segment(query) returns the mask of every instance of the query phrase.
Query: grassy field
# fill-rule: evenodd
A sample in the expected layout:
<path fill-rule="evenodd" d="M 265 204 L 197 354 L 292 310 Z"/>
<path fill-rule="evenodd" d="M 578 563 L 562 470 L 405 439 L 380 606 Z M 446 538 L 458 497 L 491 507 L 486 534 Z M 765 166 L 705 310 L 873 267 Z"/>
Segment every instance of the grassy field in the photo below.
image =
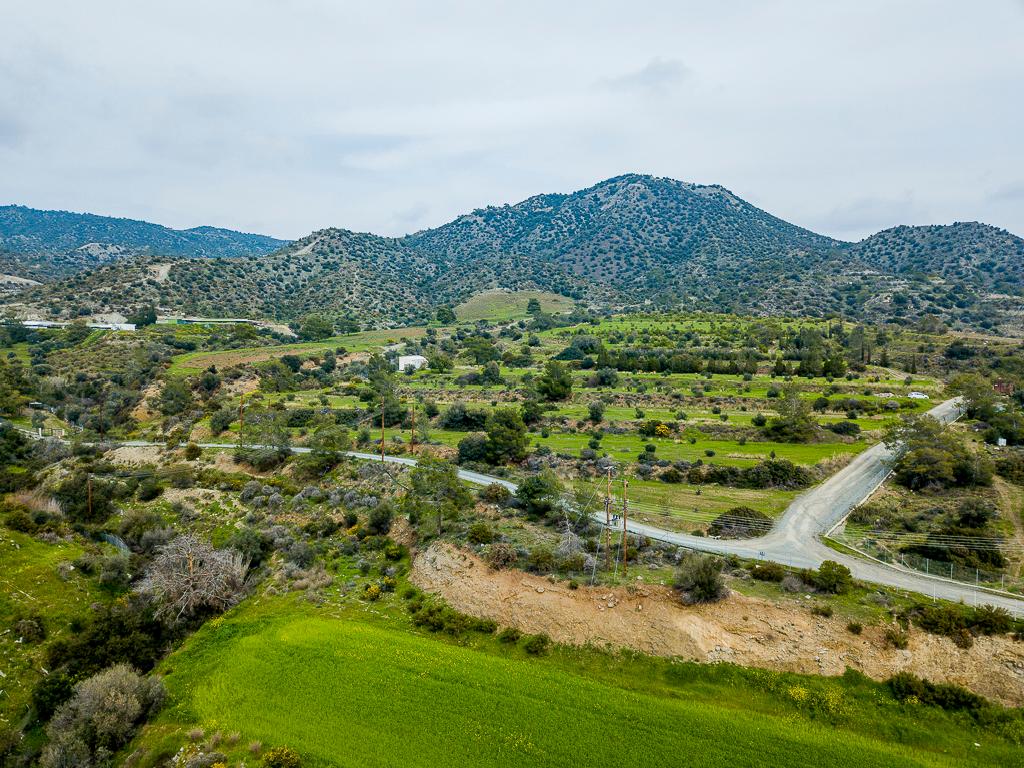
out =
<path fill-rule="evenodd" d="M 26 535 L 0 528 L 0 673 L 0 727 L 16 725 L 25 711 L 32 688 L 42 676 L 41 666 L 46 644 L 66 633 L 68 622 L 75 617 L 84 617 L 93 601 L 99 598 L 100 594 L 94 583 L 74 572 L 63 578 L 58 574 L 58 564 L 72 561 L 83 552 L 80 546 L 68 543 L 46 544 Z M 12 629 L 16 620 L 30 616 L 40 616 L 47 631 L 46 641 L 41 643 L 20 642 Z"/>
<path fill-rule="evenodd" d="M 528 302 L 534 298 L 538 300 L 543 311 L 549 313 L 566 312 L 571 311 L 575 303 L 572 299 L 555 293 L 539 291 L 511 291 L 494 290 L 479 293 L 455 307 L 456 318 L 461 321 L 491 320 L 502 321 L 526 317 Z"/>
<path fill-rule="evenodd" d="M 912 766 L 1009 765 L 1019 754 L 988 736 L 982 752 L 971 745 L 982 737 L 969 726 L 935 711 L 896 704 L 874 684 L 855 680 L 827 680 L 726 667 L 708 667 L 580 649 L 558 649 L 542 659 L 477 635 L 458 644 L 411 630 L 407 619 L 385 604 L 332 608 L 337 618 L 296 599 L 275 598 L 260 605 L 250 602 L 223 619 L 209 623 L 164 664 L 170 704 L 137 742 L 151 751 L 139 765 L 149 765 L 176 750 L 189 728 L 240 734 L 237 748 L 221 746 L 231 760 L 242 757 L 249 740 L 292 747 L 302 754 L 305 768 L 337 766 L 588 766 L 605 764 L 714 766 Z"/>
<path fill-rule="evenodd" d="M 175 357 L 168 371 L 172 375 L 182 376 L 200 373 L 212 365 L 221 368 L 248 363 L 262 362 L 288 354 L 307 356 L 343 347 L 350 353 L 374 350 L 403 338 L 413 339 L 423 337 L 426 329 L 421 326 L 395 329 L 368 331 L 333 337 L 319 341 L 218 351 L 190 352 Z"/>

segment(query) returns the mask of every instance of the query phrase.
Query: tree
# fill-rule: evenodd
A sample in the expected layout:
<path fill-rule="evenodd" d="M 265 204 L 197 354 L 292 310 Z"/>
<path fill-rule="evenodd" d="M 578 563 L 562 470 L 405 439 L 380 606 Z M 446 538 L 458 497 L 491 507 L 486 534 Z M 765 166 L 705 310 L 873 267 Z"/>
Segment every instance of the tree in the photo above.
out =
<path fill-rule="evenodd" d="M 563 491 L 562 483 L 552 470 L 544 469 L 539 473 L 531 476 L 518 485 L 516 496 L 523 506 L 528 516 L 532 519 L 540 519 L 552 516 L 557 510 Z"/>
<path fill-rule="evenodd" d="M 436 316 L 437 321 L 443 325 L 449 325 L 455 323 L 457 319 L 454 310 L 449 306 L 442 306 L 437 309 Z"/>
<path fill-rule="evenodd" d="M 538 299 L 534 297 L 529 299 L 526 310 L 528 314 L 533 315 L 537 315 L 542 312 L 542 308 L 540 303 Z"/>
<path fill-rule="evenodd" d="M 191 391 L 182 379 L 171 379 L 166 381 L 160 395 L 158 404 L 160 412 L 167 416 L 178 415 L 185 412 L 193 403 Z"/>
<path fill-rule="evenodd" d="M 591 402 L 588 406 L 589 419 L 594 423 L 600 423 L 603 419 L 605 409 L 605 405 L 603 401 L 598 400 Z"/>
<path fill-rule="evenodd" d="M 957 375 L 949 383 L 947 388 L 950 393 L 963 398 L 966 414 L 969 418 L 989 421 L 997 412 L 997 398 L 990 382 L 981 375 L 974 373 Z"/>
<path fill-rule="evenodd" d="M 169 624 L 193 618 L 205 611 L 222 611 L 231 607 L 241 599 L 247 587 L 246 576 L 249 564 L 239 552 L 225 549 L 218 550 L 191 534 L 182 534 L 158 549 L 157 555 L 150 564 L 139 587 L 139 591 L 152 596 L 156 604 L 156 616 Z"/>
<path fill-rule="evenodd" d="M 518 410 L 511 408 L 497 408 L 488 420 L 486 429 L 487 437 L 487 447 L 486 452 L 487 460 L 492 464 L 500 464 L 506 462 L 518 462 L 525 458 L 528 445 L 528 441 L 525 424 Z"/>
<path fill-rule="evenodd" d="M 234 409 L 223 407 L 213 413 L 210 418 L 210 430 L 214 435 L 218 435 L 228 429 L 235 418 L 236 414 Z"/>
<path fill-rule="evenodd" d="M 155 324 L 157 320 L 156 310 L 154 306 L 150 305 L 139 310 L 134 314 L 128 317 L 128 322 L 135 324 L 137 327 L 141 327 Z"/>
<path fill-rule="evenodd" d="M 422 513 L 431 512 L 436 513 L 438 534 L 442 534 L 444 518 L 456 518 L 461 512 L 471 507 L 473 503 L 472 494 L 459 479 L 457 467 L 448 461 L 434 457 L 424 456 L 410 474 L 410 489 L 403 502 L 414 516 L 419 517 Z"/>
<path fill-rule="evenodd" d="M 839 594 L 847 592 L 853 583 L 851 572 L 849 568 L 832 560 L 825 560 L 811 579 L 815 587 L 823 591 Z"/>
<path fill-rule="evenodd" d="M 298 333 L 299 337 L 305 340 L 310 340 L 315 341 L 331 337 L 334 332 L 334 326 L 332 322 L 321 315 L 308 315 L 302 321 Z"/>
<path fill-rule="evenodd" d="M 784 396 L 777 405 L 778 416 L 771 419 L 765 431 L 768 436 L 781 441 L 790 442 L 807 442 L 813 439 L 817 433 L 817 424 L 811 415 L 811 405 L 801 397 L 795 387 L 787 387 Z"/>
<path fill-rule="evenodd" d="M 546 363 L 543 374 L 537 379 L 536 389 L 542 398 L 549 401 L 558 401 L 567 399 L 570 395 L 572 390 L 572 379 L 568 369 L 558 361 L 550 360 Z"/>

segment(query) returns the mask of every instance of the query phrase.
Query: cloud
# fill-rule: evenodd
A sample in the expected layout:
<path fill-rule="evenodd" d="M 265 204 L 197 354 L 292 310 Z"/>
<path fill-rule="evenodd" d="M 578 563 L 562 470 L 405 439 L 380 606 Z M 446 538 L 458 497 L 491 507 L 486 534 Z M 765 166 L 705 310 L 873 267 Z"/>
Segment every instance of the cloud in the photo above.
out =
<path fill-rule="evenodd" d="M 1018 181 L 1018 182 L 1007 184 L 995 190 L 988 195 L 988 200 L 993 201 L 1015 201 L 1024 200 L 1024 181 Z M 1024 0 L 1020 1 L 1024 4 Z"/>
<path fill-rule="evenodd" d="M 919 223 L 924 220 L 925 213 L 912 194 L 908 193 L 903 196 L 895 198 L 875 197 L 862 197 L 835 207 L 823 215 L 814 218 L 811 227 L 841 239 L 857 240 L 884 229 L 901 224 Z"/>
<path fill-rule="evenodd" d="M 655 57 L 640 69 L 615 77 L 603 79 L 600 84 L 609 90 L 639 92 L 661 92 L 680 84 L 692 75 L 692 71 L 679 60 Z"/>

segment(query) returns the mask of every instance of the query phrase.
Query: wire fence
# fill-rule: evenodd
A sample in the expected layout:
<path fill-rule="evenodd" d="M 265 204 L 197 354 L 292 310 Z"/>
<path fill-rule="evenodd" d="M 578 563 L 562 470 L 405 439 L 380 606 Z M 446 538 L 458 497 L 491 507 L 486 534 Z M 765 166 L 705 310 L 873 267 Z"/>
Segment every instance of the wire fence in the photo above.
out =
<path fill-rule="evenodd" d="M 1024 592 L 1024 580 L 1011 573 L 963 565 L 950 560 L 930 558 L 915 552 L 902 551 L 896 548 L 885 537 L 852 535 L 845 533 L 838 533 L 828 537 L 835 542 L 858 550 L 873 557 L 882 562 L 898 566 L 924 574 L 959 582 L 969 586 L 983 587 L 1014 592 Z"/>

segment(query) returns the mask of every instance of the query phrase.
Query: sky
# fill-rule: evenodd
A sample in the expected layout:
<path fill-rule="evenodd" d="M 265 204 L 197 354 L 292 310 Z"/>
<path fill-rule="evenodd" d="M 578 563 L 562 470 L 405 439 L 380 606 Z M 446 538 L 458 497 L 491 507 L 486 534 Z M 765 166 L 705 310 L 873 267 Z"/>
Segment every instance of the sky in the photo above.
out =
<path fill-rule="evenodd" d="M 573 191 L 622 173 L 636 172 L 722 186 L 784 220 L 852 241 L 889 226 L 979 220 L 1024 234 L 1024 0 L 848 0 L 772 2 L 666 0 L 353 2 L 318 0 L 176 0 L 170 3 L 4 0 L 0 29 L 0 203 L 145 219 L 178 228 L 209 224 L 293 239 L 329 225 L 393 236 L 438 225 L 481 206 L 513 203 L 539 193 Z"/>

